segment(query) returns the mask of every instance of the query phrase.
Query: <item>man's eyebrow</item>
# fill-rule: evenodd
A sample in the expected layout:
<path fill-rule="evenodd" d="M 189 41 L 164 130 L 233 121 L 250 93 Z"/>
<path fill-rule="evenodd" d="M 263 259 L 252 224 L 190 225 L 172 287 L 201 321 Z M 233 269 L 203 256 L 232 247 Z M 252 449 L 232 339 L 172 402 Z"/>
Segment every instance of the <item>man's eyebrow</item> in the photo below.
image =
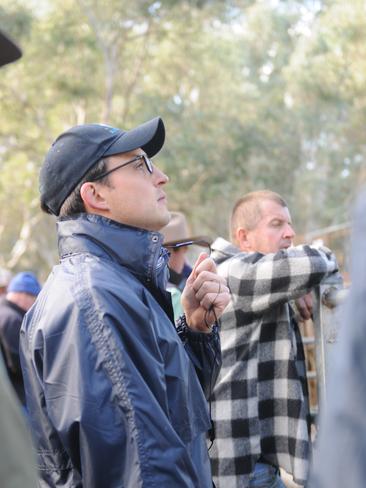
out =
<path fill-rule="evenodd" d="M 276 221 L 283 223 L 287 222 L 286 223 L 292 226 L 293 224 L 292 225 L 292 220 L 289 220 L 285 218 L 281 217 L 274 217 L 270 219 L 269 223 L 272 223 Z"/>
<path fill-rule="evenodd" d="M 280 221 L 283 222 L 288 220 L 281 217 L 272 217 L 270 220 L 270 222 L 276 221 Z"/>

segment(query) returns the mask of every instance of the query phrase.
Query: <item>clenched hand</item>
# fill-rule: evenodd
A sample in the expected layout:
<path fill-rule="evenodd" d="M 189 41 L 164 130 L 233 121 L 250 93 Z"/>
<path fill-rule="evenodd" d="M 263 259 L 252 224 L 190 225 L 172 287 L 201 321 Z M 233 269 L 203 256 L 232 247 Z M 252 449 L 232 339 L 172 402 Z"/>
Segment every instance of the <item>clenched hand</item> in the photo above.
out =
<path fill-rule="evenodd" d="M 192 330 L 209 333 L 216 319 L 220 317 L 230 300 L 230 293 L 225 279 L 217 275 L 216 266 L 213 260 L 209 258 L 206 253 L 201 253 L 187 281 L 182 294 L 182 304 L 186 317 L 187 323 Z"/>

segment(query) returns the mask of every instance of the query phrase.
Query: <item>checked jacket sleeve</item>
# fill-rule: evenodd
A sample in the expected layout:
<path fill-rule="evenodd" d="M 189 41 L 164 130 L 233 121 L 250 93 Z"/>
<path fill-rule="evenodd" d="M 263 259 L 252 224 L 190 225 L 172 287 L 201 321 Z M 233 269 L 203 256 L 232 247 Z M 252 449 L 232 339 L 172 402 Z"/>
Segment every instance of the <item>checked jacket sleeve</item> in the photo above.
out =
<path fill-rule="evenodd" d="M 230 289 L 233 294 L 234 306 L 248 313 L 258 314 L 262 313 L 275 305 L 281 304 L 304 295 L 321 282 L 325 277 L 338 271 L 338 266 L 334 254 L 325 247 L 319 248 L 306 245 L 282 250 L 273 254 L 249 253 L 238 253 L 234 258 L 227 261 L 220 270 L 227 278 Z"/>

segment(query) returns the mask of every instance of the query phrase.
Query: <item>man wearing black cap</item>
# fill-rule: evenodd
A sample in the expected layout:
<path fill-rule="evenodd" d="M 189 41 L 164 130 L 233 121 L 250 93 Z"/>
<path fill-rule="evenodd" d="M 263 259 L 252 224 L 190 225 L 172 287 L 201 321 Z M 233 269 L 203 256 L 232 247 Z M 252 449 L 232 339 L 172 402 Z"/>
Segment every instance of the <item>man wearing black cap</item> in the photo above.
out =
<path fill-rule="evenodd" d="M 75 127 L 59 136 L 48 153 L 40 174 L 41 205 L 44 210 L 60 217 L 58 224 L 59 248 L 61 263 L 55 267 L 22 327 L 21 353 L 26 392 L 43 486 L 128 487 L 211 488 L 212 484 L 205 439 L 210 423 L 204 392 L 208 395 L 217 375 L 220 362 L 219 343 L 215 322 L 230 299 L 225 281 L 217 276 L 214 263 L 204 255 L 200 256 L 188 281 L 182 299 L 185 314 L 174 328 L 170 298 L 166 291 L 168 253 L 162 246 L 162 235 L 158 232 L 170 219 L 164 188 L 169 178 L 150 161 L 164 143 L 165 132 L 162 119 L 155 118 L 130 131 L 94 124 Z"/>
<path fill-rule="evenodd" d="M 22 488 L 27 487 L 31 488 L 37 486 L 36 474 L 32 452 L 31 440 L 23 419 L 17 399 L 8 379 L 2 358 L 0 358 L 0 437 L 1 441 L 0 448 L 0 479 L 2 488 Z M 0 67 L 17 60 L 21 55 L 21 51 L 18 47 L 10 38 L 0 31 Z"/>

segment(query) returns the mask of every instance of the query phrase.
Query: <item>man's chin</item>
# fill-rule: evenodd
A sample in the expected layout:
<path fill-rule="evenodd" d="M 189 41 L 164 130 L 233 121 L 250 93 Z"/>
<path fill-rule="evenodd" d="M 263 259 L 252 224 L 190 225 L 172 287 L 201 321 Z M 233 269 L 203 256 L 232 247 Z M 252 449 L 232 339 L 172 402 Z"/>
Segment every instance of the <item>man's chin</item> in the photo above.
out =
<path fill-rule="evenodd" d="M 161 216 L 158 223 L 157 222 L 156 228 L 155 230 L 159 231 L 169 223 L 171 219 L 171 215 L 169 211 L 167 209 L 166 214 L 162 215 Z"/>

